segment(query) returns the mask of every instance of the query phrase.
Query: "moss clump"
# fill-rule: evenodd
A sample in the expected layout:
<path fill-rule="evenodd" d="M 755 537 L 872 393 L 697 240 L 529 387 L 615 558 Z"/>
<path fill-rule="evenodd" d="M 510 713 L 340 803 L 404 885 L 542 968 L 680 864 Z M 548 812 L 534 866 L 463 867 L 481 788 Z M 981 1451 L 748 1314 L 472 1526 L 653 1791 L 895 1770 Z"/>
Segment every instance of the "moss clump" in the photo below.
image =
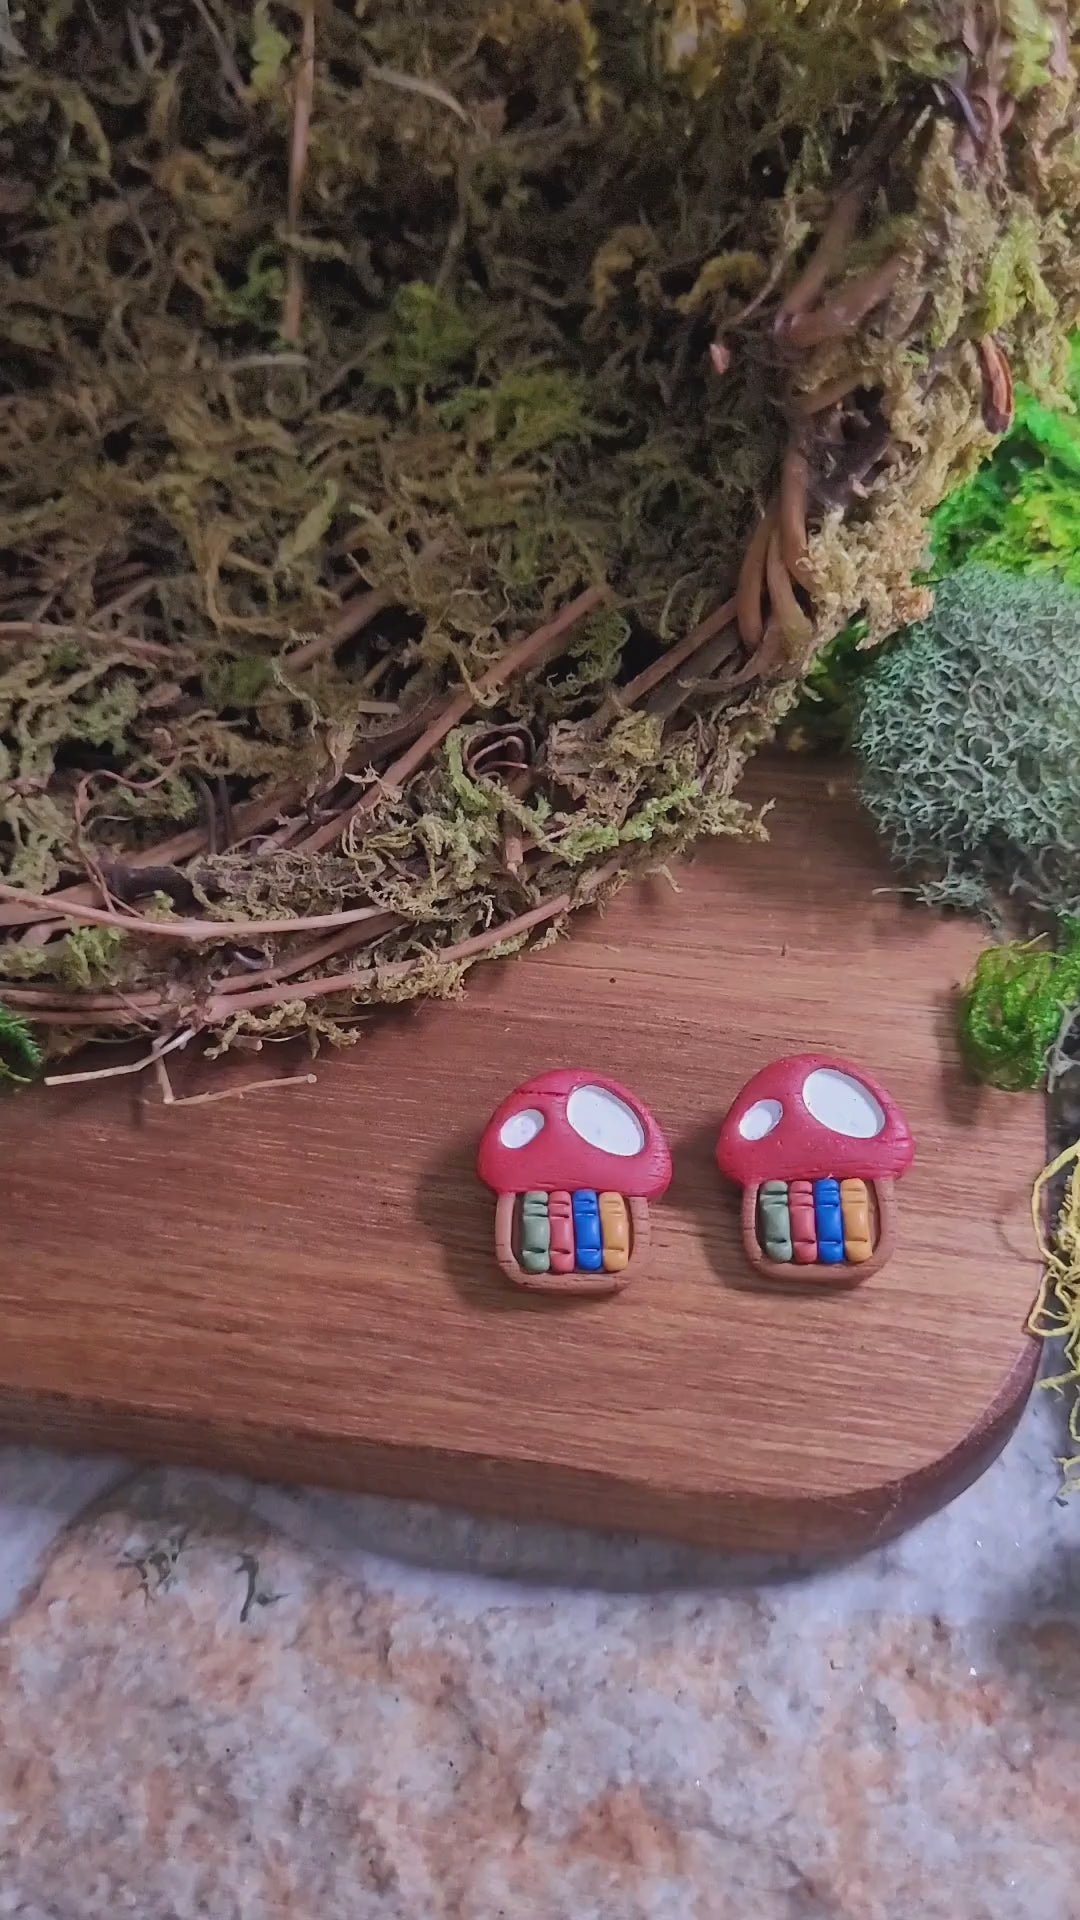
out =
<path fill-rule="evenodd" d="M 814 652 L 858 610 L 875 637 L 910 615 L 928 511 L 976 466 L 1002 424 L 986 400 L 987 353 L 1051 394 L 1080 301 L 1075 43 L 1080 5 L 913 0 L 370 0 L 362 7 L 164 0 L 149 12 L 60 0 L 20 20 L 0 96 L 0 351 L 4 384 L 0 471 L 0 859 L 8 887 L 62 896 L 53 938 L 0 945 L 0 973 L 58 1046 L 71 1008 L 101 1026 L 340 1029 L 350 1003 L 451 990 L 477 953 L 519 940 L 700 832 L 752 829 L 734 794 L 742 765 L 787 708 Z M 448 741 L 478 723 L 526 730 L 530 764 L 478 779 Z M 136 911 L 242 929 L 152 940 L 130 923 Z M 90 960 L 72 921 L 103 912 L 120 938 Z M 741 580 L 739 615 L 687 640 Z M 20 934 L 31 908 L 0 898 L 0 927 Z M 321 924 L 264 932 L 292 914 Z"/>
<path fill-rule="evenodd" d="M 971 565 L 946 578 L 938 587 L 933 613 L 876 663 L 863 684 L 856 733 L 863 796 L 898 865 L 928 899 L 1000 914 L 1007 906 L 1027 916 L 1080 914 L 1080 673 L 1080 593 L 1053 578 L 1013 576 Z"/>
<path fill-rule="evenodd" d="M 1012 576 L 970 564 L 938 585 L 933 615 L 870 666 L 855 693 L 864 796 L 897 861 L 927 900 L 978 910 L 995 922 L 1047 926 L 1059 941 L 1055 951 L 1042 939 L 1003 941 L 981 954 L 959 1004 L 959 1038 L 973 1077 L 1004 1090 L 1038 1086 L 1080 995 L 1080 781 L 1075 756 L 1080 730 L 1080 687 L 1069 664 L 1080 637 L 1080 592 L 1053 578 Z"/>
<path fill-rule="evenodd" d="M 1010 942 L 990 947 L 981 954 L 960 1000 L 960 1037 L 967 1064 L 976 1079 L 1005 1091 L 1029 1090 L 1040 1085 L 1068 1014 L 1080 997 L 1080 922 L 1069 920 L 1063 930 L 1063 946 L 1055 953 L 1036 943 Z"/>
<path fill-rule="evenodd" d="M 857 691 L 856 743 L 861 756 L 863 796 L 898 865 L 926 900 L 980 911 L 998 925 L 1047 926 L 1060 939 L 1057 952 L 1040 941 L 1003 941 L 982 953 L 959 1003 L 959 1027 L 965 1060 L 976 1079 L 1010 1091 L 1039 1085 L 1068 1011 L 1080 1000 L 1080 884 L 1080 681 L 1074 667 L 1080 641 L 1080 592 L 1051 577 L 1011 575 L 970 564 L 939 583 L 932 615 L 872 664 Z"/>

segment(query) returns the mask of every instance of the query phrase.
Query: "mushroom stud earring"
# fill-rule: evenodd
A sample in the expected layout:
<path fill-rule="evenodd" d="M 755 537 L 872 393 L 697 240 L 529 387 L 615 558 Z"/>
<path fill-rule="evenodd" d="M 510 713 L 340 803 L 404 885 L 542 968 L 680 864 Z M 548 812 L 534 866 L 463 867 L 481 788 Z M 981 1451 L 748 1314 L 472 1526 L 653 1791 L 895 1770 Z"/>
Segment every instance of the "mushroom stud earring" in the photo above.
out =
<path fill-rule="evenodd" d="M 742 1186 L 742 1243 L 757 1273 L 769 1280 L 851 1286 L 878 1270 L 893 1252 L 896 1230 L 894 1182 L 911 1164 L 915 1146 L 902 1112 L 886 1091 L 861 1069 L 827 1055 L 807 1054 L 787 1057 L 763 1069 L 744 1086 L 724 1120 L 716 1149 L 720 1170 Z"/>
<path fill-rule="evenodd" d="M 478 1157 L 478 1177 L 496 1193 L 495 1246 L 499 1265 L 510 1280 L 527 1290 L 563 1294 L 596 1295 L 615 1293 L 642 1271 L 649 1240 L 649 1201 L 661 1197 L 671 1181 L 671 1158 L 664 1136 L 648 1108 L 618 1083 L 589 1072 L 564 1069 L 545 1073 L 523 1084 L 498 1107 L 483 1134 Z"/>

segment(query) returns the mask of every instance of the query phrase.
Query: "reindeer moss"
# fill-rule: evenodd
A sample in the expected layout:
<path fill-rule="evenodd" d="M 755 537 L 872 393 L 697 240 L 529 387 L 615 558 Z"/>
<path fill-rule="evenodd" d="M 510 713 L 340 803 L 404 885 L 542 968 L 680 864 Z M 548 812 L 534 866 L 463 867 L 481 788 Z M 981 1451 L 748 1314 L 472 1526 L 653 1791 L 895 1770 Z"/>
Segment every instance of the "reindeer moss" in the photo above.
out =
<path fill-rule="evenodd" d="M 862 685 L 856 743 L 863 763 L 862 794 L 899 867 L 934 901 L 1000 914 L 1009 907 L 1024 915 L 1074 919 L 1080 914 L 1080 679 L 1076 666 L 1080 641 L 1080 592 L 1050 577 L 1010 575 L 971 564 L 940 583 L 932 615 L 877 661 Z"/>
<path fill-rule="evenodd" d="M 773 678 L 732 683 L 704 669 L 674 703 L 623 713 L 617 693 L 728 593 L 791 431 L 782 396 L 857 373 L 890 430 L 889 460 L 839 508 L 824 504 L 811 547 L 815 648 L 861 611 L 871 639 L 910 614 L 929 510 L 987 451 L 976 341 L 991 328 L 1033 390 L 1052 396 L 1063 378 L 1062 337 L 1080 307 L 1080 165 L 1071 43 L 1080 6 L 1023 0 L 484 0 L 365 0 L 316 8 L 314 90 L 303 182 L 290 218 L 288 186 L 305 9 L 268 0 L 162 0 L 151 9 L 53 0 L 14 11 L 0 33 L 0 864 L 8 883 L 41 892 L 104 872 L 128 902 L 135 860 L 162 866 L 156 911 L 268 918 L 366 903 L 398 917 L 366 957 L 353 999 L 454 989 L 462 969 L 438 953 L 555 899 L 587 900 L 701 832 L 754 830 L 735 793 L 742 765 L 789 705 L 812 648 Z M 885 308 L 791 364 L 771 327 L 776 294 L 803 265 L 853 161 L 897 102 L 914 110 L 850 246 L 851 278 L 896 257 L 897 283 Z M 296 957 L 280 937 L 192 949 L 86 932 L 0 945 L 0 980 L 158 992 L 161 1021 L 226 974 Z M 295 851 L 394 759 L 394 731 L 484 674 L 509 643 L 601 579 L 612 596 L 549 664 L 514 681 L 326 849 Z M 536 751 L 528 792 L 468 773 L 469 730 L 482 722 L 523 722 Z M 958 109 L 946 83 L 976 54 L 1005 115 L 975 169 L 958 158 Z M 347 995 L 219 1022 L 220 1027 L 341 1029 Z M 335 645 L 320 643 L 365 594 L 372 616 Z M 506 860 L 508 821 L 529 840 L 526 865 Z M 300 323 L 283 339 L 288 287 L 300 284 Z M 731 354 L 721 377 L 708 350 L 722 336 Z"/>

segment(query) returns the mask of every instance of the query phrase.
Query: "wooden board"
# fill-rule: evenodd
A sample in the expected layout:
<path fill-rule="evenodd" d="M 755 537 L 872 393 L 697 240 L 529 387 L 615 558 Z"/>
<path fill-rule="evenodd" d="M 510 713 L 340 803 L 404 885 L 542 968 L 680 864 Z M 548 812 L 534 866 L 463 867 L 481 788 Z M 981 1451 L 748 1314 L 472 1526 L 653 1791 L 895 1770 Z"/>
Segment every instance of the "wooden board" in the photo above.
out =
<path fill-rule="evenodd" d="M 1026 1204 L 1043 1152 L 1041 1102 L 968 1089 L 954 1061 L 950 996 L 979 944 L 978 930 L 915 910 L 895 892 L 842 775 L 790 760 L 767 771 L 780 796 L 768 848 L 714 844 L 678 872 L 678 888 L 653 878 L 545 954 L 477 970 L 461 1003 L 389 1015 L 355 1051 L 323 1057 L 317 1087 L 168 1112 L 147 1080 L 25 1096 L 0 1111 L 6 1218 L 0 1292 L 0 1431 L 447 1502 L 513 1515 L 662 1533 L 733 1548 L 843 1550 L 896 1532 L 969 1482 L 1004 1440 L 1031 1385 L 1037 1355 L 1022 1326 L 1037 1279 Z M 874 1069 L 905 1108 L 918 1143 L 918 1163 L 900 1188 L 900 1248 L 888 1268 L 850 1294 L 750 1291 L 738 1238 L 738 1195 L 720 1182 L 712 1155 L 720 1118 L 742 1082 L 769 1057 L 819 1045 Z M 494 1266 L 491 1197 L 472 1176 L 477 1137 L 497 1101 L 527 1074 L 557 1064 L 592 1066 L 635 1088 L 659 1116 L 675 1155 L 674 1185 L 655 1211 L 651 1274 L 612 1302 L 556 1302 L 515 1293 Z M 253 1075 L 251 1059 L 225 1068 L 185 1062 L 186 1091 Z M 304 1070 L 307 1061 L 276 1051 L 253 1071 Z"/>

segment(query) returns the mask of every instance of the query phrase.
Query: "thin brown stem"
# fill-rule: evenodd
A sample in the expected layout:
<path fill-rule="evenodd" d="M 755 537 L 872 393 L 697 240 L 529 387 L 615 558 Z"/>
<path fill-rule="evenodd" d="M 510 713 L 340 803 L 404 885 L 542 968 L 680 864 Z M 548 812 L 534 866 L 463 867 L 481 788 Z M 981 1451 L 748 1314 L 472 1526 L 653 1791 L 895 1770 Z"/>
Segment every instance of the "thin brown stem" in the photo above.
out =
<path fill-rule="evenodd" d="M 790 402 L 790 411 L 800 417 L 812 417 L 840 403 L 861 386 L 872 385 L 872 378 L 862 373 L 842 375 L 812 392 L 794 394 Z"/>
<path fill-rule="evenodd" d="M 808 458 L 800 446 L 794 445 L 789 448 L 784 460 L 781 475 L 778 516 L 779 537 L 784 563 L 792 578 L 808 592 L 811 585 L 808 566 L 807 511 L 810 471 Z"/>
<path fill-rule="evenodd" d="M 156 920 L 81 904 L 64 906 L 60 917 L 84 924 L 109 926 L 139 937 L 160 938 L 184 944 L 204 944 L 210 941 L 254 939 L 330 928 L 367 921 L 379 916 L 380 910 L 371 907 L 353 909 L 327 914 L 263 920 L 217 921 L 210 919 Z M 54 903 L 49 897 L 28 892 L 0 883 L 0 899 L 15 902 L 24 902 L 31 908 L 55 912 Z"/>
<path fill-rule="evenodd" d="M 778 620 L 773 616 L 766 625 L 760 644 L 745 662 L 727 678 L 725 685 L 727 690 L 734 690 L 756 678 L 765 680 L 784 663 L 787 649 L 784 635 Z"/>
<path fill-rule="evenodd" d="M 156 576 L 148 576 L 131 585 L 98 607 L 89 625 L 93 629 L 97 629 L 106 618 L 117 614 L 147 597 L 161 586 L 161 579 Z"/>
<path fill-rule="evenodd" d="M 0 623 L 0 639 L 7 637 L 31 637 L 51 640 L 69 638 L 85 640 L 90 632 L 99 645 L 118 652 L 123 652 L 152 664 L 162 664 L 179 671 L 194 664 L 188 649 L 151 642 L 134 636 L 103 633 L 91 628 L 56 624 L 42 620 L 12 620 Z"/>
<path fill-rule="evenodd" d="M 350 808 L 320 826 L 298 844 L 303 851 L 314 852 L 333 844 L 353 821 L 374 808 L 387 790 L 401 785 L 477 704 L 496 692 L 512 676 L 533 669 L 561 647 L 574 627 L 610 597 L 606 587 L 586 589 L 542 627 L 510 646 L 473 687 L 465 687 L 445 704 L 424 731 L 387 769 L 381 780 L 368 788 Z"/>
<path fill-rule="evenodd" d="M 59 988 L 29 987 L 9 985 L 5 982 L 0 989 L 0 998 L 6 1004 L 27 1009 L 36 1018 L 45 1013 L 61 1014 L 66 1010 L 78 1010 L 102 1014 L 112 1014 L 126 1010 L 135 1015 L 154 1015 L 164 1010 L 171 1004 L 159 993 L 125 995 L 73 992 Z"/>
<path fill-rule="evenodd" d="M 665 651 L 658 660 L 639 674 L 623 688 L 613 693 L 607 705 L 611 713 L 633 706 L 651 694 L 666 679 L 695 655 L 731 622 L 735 612 L 735 599 L 731 598 L 723 603 L 679 642 Z"/>
<path fill-rule="evenodd" d="M 324 962 L 340 952 L 350 950 L 361 944 L 368 944 L 407 923 L 404 916 L 388 911 L 365 925 L 344 927 L 339 933 L 287 960 L 254 972 L 230 974 L 214 987 L 217 994 L 241 993 L 277 981 L 292 977 Z"/>
<path fill-rule="evenodd" d="M 695 694 L 708 688 L 714 670 L 728 660 L 739 646 L 738 632 L 732 621 L 725 631 L 714 635 L 701 649 L 693 660 L 693 677 L 688 681 L 676 678 L 665 683 L 648 699 L 646 711 L 664 721 L 670 718 Z M 726 684 L 716 684 L 715 691 L 722 692 L 726 690 Z"/>
<path fill-rule="evenodd" d="M 866 206 L 882 174 L 883 167 L 897 146 L 907 137 L 920 116 L 921 108 L 913 102 L 896 106 L 884 115 L 848 174 L 847 181 L 840 190 L 815 251 L 779 306 L 775 322 L 776 332 L 796 337 L 795 321 L 810 314 L 831 280 L 842 270 L 847 252 Z"/>
<path fill-rule="evenodd" d="M 346 773 L 354 775 L 381 763 L 383 759 L 396 753 L 423 730 L 438 702 L 431 698 L 398 725 L 362 742 L 346 761 Z M 234 811 L 234 846 L 258 836 L 286 810 L 303 804 L 306 792 L 300 783 L 288 783 L 262 800 L 250 802 Z M 5 904 L 0 895 L 0 928 L 27 926 L 43 921 L 60 921 L 69 908 L 93 900 L 93 889 L 81 883 L 47 896 L 47 905 L 36 909 L 26 904 L 30 897 L 18 892 L 19 905 Z M 150 866 L 176 864 L 207 850 L 206 826 L 199 826 L 127 856 L 125 864 L 136 872 Z"/>
<path fill-rule="evenodd" d="M 763 514 L 746 549 L 739 576 L 735 600 L 735 611 L 740 638 L 747 649 L 752 655 L 760 644 L 764 630 L 763 598 L 766 562 L 770 538 L 776 522 L 777 507 L 774 500 Z"/>
<path fill-rule="evenodd" d="M 902 271 L 903 258 L 895 255 L 870 271 L 849 281 L 827 302 L 814 310 L 795 315 L 787 330 L 786 337 L 793 347 L 803 351 L 837 340 L 852 332 L 879 306 L 889 298 Z"/>
<path fill-rule="evenodd" d="M 290 672 L 307 668 L 365 629 L 379 613 L 391 603 L 392 596 L 380 589 L 371 589 L 344 604 L 337 617 L 324 630 L 285 655 L 282 663 Z"/>
<path fill-rule="evenodd" d="M 774 620 L 779 624 L 785 640 L 796 656 L 809 642 L 813 634 L 813 623 L 799 605 L 783 556 L 779 529 L 774 529 L 769 540 L 766 564 L 766 579 Z"/>
<path fill-rule="evenodd" d="M 49 1026 L 73 1030 L 84 1028 L 96 1030 L 99 1035 L 104 1024 L 114 1027 L 134 1026 L 145 1029 L 152 1017 L 164 1017 L 176 1010 L 170 1001 L 161 1000 L 153 1012 L 144 1019 L 131 1012 L 120 1003 L 114 1009 L 86 1011 L 82 996 L 74 997 L 69 1008 L 44 1008 L 34 1011 L 31 1017 L 34 1026 Z"/>
<path fill-rule="evenodd" d="M 301 50 L 296 78 L 292 138 L 289 170 L 286 229 L 288 242 L 294 243 L 298 237 L 301 203 L 308 158 L 311 118 L 314 96 L 315 66 L 315 0 L 303 0 Z M 285 301 L 281 330 L 282 338 L 294 345 L 300 340 L 303 297 L 303 260 L 295 244 L 289 244 Z"/>
<path fill-rule="evenodd" d="M 775 323 L 777 331 L 787 331 L 796 317 L 809 311 L 817 302 L 829 281 L 841 267 L 870 192 L 872 181 L 866 180 L 848 188 L 838 196 L 814 253 L 780 304 Z"/>

